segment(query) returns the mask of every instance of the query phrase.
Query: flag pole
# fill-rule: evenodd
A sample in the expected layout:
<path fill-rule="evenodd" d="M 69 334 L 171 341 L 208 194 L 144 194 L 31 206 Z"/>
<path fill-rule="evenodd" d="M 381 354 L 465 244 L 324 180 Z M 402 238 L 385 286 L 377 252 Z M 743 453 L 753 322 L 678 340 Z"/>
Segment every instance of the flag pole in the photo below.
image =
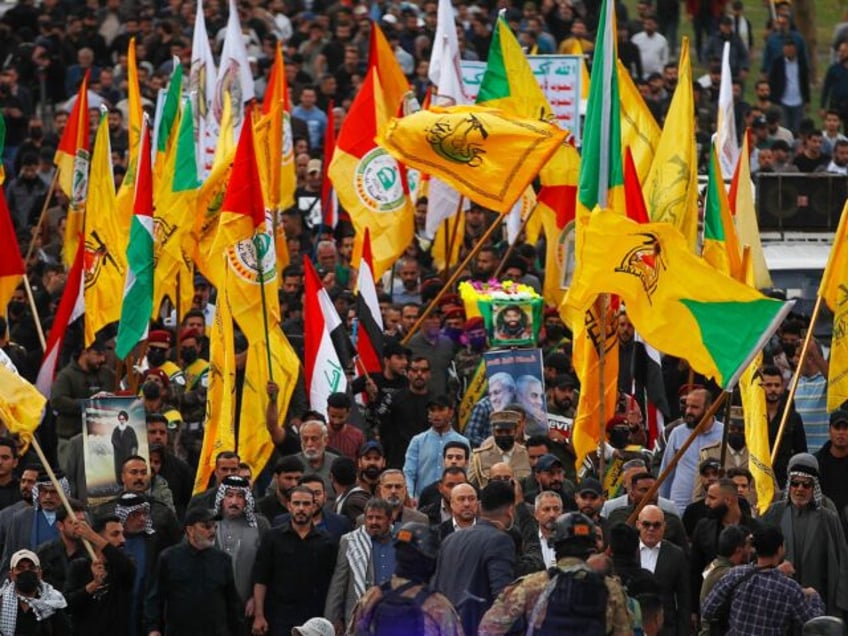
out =
<path fill-rule="evenodd" d="M 823 297 L 820 293 L 816 299 L 809 326 L 803 342 L 797 366 L 793 375 L 786 401 L 775 440 L 772 447 L 771 462 L 772 466 L 774 465 L 792 406 L 793 400 L 799 383 L 801 371 L 807 356 L 812 339 L 814 328 L 820 312 L 823 301 Z"/>
<path fill-rule="evenodd" d="M 259 274 L 260 293 L 262 306 L 264 334 L 265 336 L 265 346 L 267 357 L 269 381 L 273 382 L 272 356 L 270 346 L 269 327 L 267 305 L 264 274 L 264 261 L 260 247 L 258 233 L 255 233 L 253 239 L 254 247 L 256 252 Z"/>
<path fill-rule="evenodd" d="M 65 493 L 43 451 L 35 435 L 31 438 L 31 445 L 35 451 L 60 499 L 63 506 L 71 519 L 76 518 Z M 81 539 L 92 561 L 96 561 L 97 557 L 92 546 L 88 540 Z"/>
<path fill-rule="evenodd" d="M 662 484 L 676 467 L 681 458 L 712 419 L 719 410 L 723 403 L 730 395 L 727 391 L 723 391 L 708 409 L 698 424 L 691 432 L 687 439 L 676 453 L 662 472 L 657 478 L 654 484 L 639 502 L 625 522 L 629 525 L 633 525 L 642 509 L 654 498 Z"/>
<path fill-rule="evenodd" d="M 731 419 L 732 407 L 732 390 L 729 397 L 726 401 L 725 408 L 724 424 L 720 452 L 720 471 L 724 471 L 725 461 L 726 461 L 729 429 L 729 424 Z"/>
<path fill-rule="evenodd" d="M 450 217 L 444 219 L 443 224 L 443 240 L 445 252 L 445 263 L 444 270 L 442 274 L 443 280 L 447 280 L 450 272 L 450 257 L 452 241 L 450 236 L 451 232 Z"/>
<path fill-rule="evenodd" d="M 26 254 L 24 263 L 26 268 L 34 250 L 36 237 L 39 235 L 47 211 L 58 181 L 60 167 L 56 167 L 42 207 L 42 209 L 32 235 Z"/>
<path fill-rule="evenodd" d="M 607 314 L 609 303 L 609 295 L 605 293 L 600 295 L 598 301 L 600 304 L 600 326 L 599 330 L 600 336 L 599 340 L 600 346 L 598 352 L 598 364 L 599 398 L 598 421 L 599 425 L 598 448 L 598 459 L 599 457 L 598 470 L 599 480 L 603 483 L 605 475 L 606 464 L 605 453 L 605 424 L 604 420 L 605 408 L 605 370 L 606 328 Z"/>
<path fill-rule="evenodd" d="M 452 257 L 452 253 L 456 243 L 460 221 L 459 215 L 462 214 L 462 210 L 465 198 L 464 195 L 460 195 L 454 217 L 454 224 L 451 232 L 450 239 L 447 245 L 447 249 L 445 257 L 445 277 L 447 278 L 450 269 L 450 265 Z M 448 227 L 450 227 L 450 223 L 448 223 Z"/>
<path fill-rule="evenodd" d="M 500 275 L 505 267 L 508 260 L 511 256 L 517 244 L 518 240 L 516 236 L 516 241 L 509 245 L 496 270 L 493 278 L 499 278 Z M 538 207 L 538 201 L 528 213 L 522 222 L 519 228 L 518 235 L 520 235 L 526 228 L 530 219 Z"/>
<path fill-rule="evenodd" d="M 32 311 L 34 324 L 35 324 L 41 347 L 43 352 L 46 352 L 46 341 L 43 329 L 41 324 L 40 319 L 35 302 L 30 282 L 26 273 L 23 276 L 23 281 L 30 307 Z"/>
<path fill-rule="evenodd" d="M 505 214 L 500 214 L 496 220 L 490 225 L 475 245 L 469 252 L 440 290 L 434 299 L 428 304 L 400 343 L 406 345 L 432 311 L 437 307 L 440 300 L 456 282 L 461 274 L 498 228 L 503 220 Z"/>

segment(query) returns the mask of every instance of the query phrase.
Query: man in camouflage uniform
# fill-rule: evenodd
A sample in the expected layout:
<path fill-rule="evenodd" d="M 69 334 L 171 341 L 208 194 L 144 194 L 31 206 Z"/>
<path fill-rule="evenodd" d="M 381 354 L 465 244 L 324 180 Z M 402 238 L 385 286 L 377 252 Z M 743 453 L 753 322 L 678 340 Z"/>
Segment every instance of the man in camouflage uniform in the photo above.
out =
<path fill-rule="evenodd" d="M 376 611 L 387 591 L 407 586 L 401 593 L 406 598 L 416 598 L 426 586 L 435 571 L 439 545 L 437 530 L 421 523 L 409 522 L 401 526 L 394 540 L 396 564 L 395 573 L 385 585 L 371 587 L 359 601 L 354 609 L 348 629 L 347 634 L 372 633 L 391 633 L 392 626 L 374 624 Z M 456 611 L 450 601 L 440 593 L 434 591 L 423 594 L 420 608 L 424 616 L 424 630 L 415 636 L 464 636 L 462 625 Z"/>
<path fill-rule="evenodd" d="M 521 577 L 504 590 L 484 616 L 478 632 L 479 636 L 493 636 L 530 631 L 538 632 L 546 618 L 549 586 L 556 585 L 548 570 Z M 582 513 L 568 513 L 559 517 L 552 541 L 557 557 L 556 569 L 549 571 L 559 576 L 573 572 L 590 571 L 585 561 L 595 548 L 595 524 Z M 617 578 L 607 576 L 604 580 L 608 595 L 605 620 L 606 633 L 618 636 L 630 636 L 633 632 L 633 623 L 627 609 L 627 599 L 623 588 Z"/>

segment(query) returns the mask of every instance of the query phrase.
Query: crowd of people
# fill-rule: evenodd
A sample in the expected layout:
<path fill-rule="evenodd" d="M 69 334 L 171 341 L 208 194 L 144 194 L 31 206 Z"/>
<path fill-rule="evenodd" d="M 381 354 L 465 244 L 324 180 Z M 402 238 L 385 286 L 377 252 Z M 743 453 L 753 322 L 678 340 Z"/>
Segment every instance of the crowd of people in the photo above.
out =
<path fill-rule="evenodd" d="M 740 406 L 709 420 L 680 458 L 675 457 L 716 398 L 719 388 L 669 355 L 654 369 L 624 310 L 617 317 L 619 402 L 598 450 L 578 465 L 569 434 L 580 399 L 569 332 L 554 306 L 545 308 L 538 346 L 543 351 L 545 423 L 518 402 L 515 386 L 492 377 L 486 393 L 466 410 L 459 408 L 490 345 L 482 319 L 468 316 L 459 295 L 442 293 L 425 229 L 427 200 L 416 202 L 414 242 L 377 285 L 384 340 L 381 372 L 352 378 L 348 393 L 332 393 L 325 404 L 310 404 L 301 370 L 291 401 L 281 404 L 277 385 L 269 383 L 265 425 L 276 448 L 267 466 L 250 466 L 231 448 L 218 448 L 211 483 L 195 488 L 206 414 L 210 328 L 215 316 L 216 290 L 197 273 L 192 309 L 178 320 L 167 310 L 150 328 L 144 363 L 128 372 L 114 357 L 114 333 L 106 329 L 86 348 L 80 324 L 71 329 L 39 436 L 56 480 L 14 434 L 0 438 L 0 573 L 0 634 L 169 634 L 505 634 L 509 633 L 778 634 L 821 616 L 839 617 L 848 610 L 848 407 L 827 411 L 828 360 L 816 340 L 799 360 L 806 320 L 793 315 L 767 346 L 760 379 L 766 398 L 770 445 L 776 445 L 774 501 L 758 501 Z M 68 200 L 53 181 L 53 158 L 81 78 L 90 70 L 90 119 L 107 108 L 115 185 L 120 185 L 128 162 L 127 46 L 135 38 L 144 108 L 151 112 L 176 63 L 190 74 L 193 2 L 19 0 L 0 19 L 0 104 L 5 122 L 6 197 L 33 291 L 32 303 L 21 285 L 0 319 L 0 355 L 32 382 L 42 359 L 37 324 L 49 331 L 67 278 L 62 256 Z M 419 99 L 424 100 L 437 17 L 437 1 L 371 4 L 314 0 L 241 0 L 236 4 L 259 100 L 263 99 L 277 42 L 284 43 L 298 186 L 285 226 L 291 263 L 280 276 L 281 329 L 303 360 L 303 255 L 310 256 L 348 332 L 356 329 L 354 229 L 343 211 L 337 228 L 322 227 L 323 140 L 330 107 L 339 128 L 365 75 L 370 29 L 380 24 Z M 745 4 L 688 0 L 696 56 L 708 72 L 694 83 L 701 169 L 715 128 L 723 43 L 730 42 L 737 132 L 752 131 L 752 172 L 848 172 L 848 28 L 836 25 L 833 65 L 823 74 L 820 130 L 808 115 L 812 97 L 811 50 L 795 26 L 790 2 L 774 2 L 775 17 L 762 31 L 745 16 Z M 498 7 L 528 54 L 572 53 L 578 43 L 590 64 L 601 2 L 562 0 L 495 5 L 460 1 L 454 7 L 462 60 L 487 60 Z M 618 5 L 618 54 L 661 126 L 676 86 L 681 1 L 638 1 L 635 15 Z M 112 501 L 97 501 L 86 485 L 83 410 L 91 396 L 124 395 L 136 381 L 146 415 L 147 457 L 123 421 L 116 431 L 114 474 L 122 492 Z M 473 202 L 465 214 L 460 255 L 476 249 L 466 280 L 513 279 L 542 293 L 544 244 L 478 242 L 497 216 Z M 216 55 L 223 45 L 228 5 L 207 0 L 202 9 Z M 236 330 L 236 405 L 244 379 L 247 339 Z M 800 374 L 793 403 L 788 403 L 787 386 L 793 374 Z M 754 87 L 752 103 L 743 100 L 745 86 Z M 419 317 L 430 303 L 437 304 L 419 326 Z"/>

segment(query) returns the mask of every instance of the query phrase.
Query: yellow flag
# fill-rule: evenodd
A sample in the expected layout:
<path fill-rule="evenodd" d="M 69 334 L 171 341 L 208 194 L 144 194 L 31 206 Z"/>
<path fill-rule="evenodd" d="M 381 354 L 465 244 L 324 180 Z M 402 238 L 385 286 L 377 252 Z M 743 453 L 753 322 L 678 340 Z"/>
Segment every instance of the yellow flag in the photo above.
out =
<path fill-rule="evenodd" d="M 137 168 L 138 154 L 142 125 L 142 117 L 143 113 L 137 67 L 136 56 L 135 38 L 131 38 L 127 55 L 127 84 L 129 117 L 128 126 L 128 145 L 127 168 L 117 194 L 116 206 L 121 216 L 127 219 L 127 233 L 129 230 L 129 222 L 132 216 L 135 187 L 135 176 Z"/>
<path fill-rule="evenodd" d="M 189 253 L 185 251 L 184 236 L 189 232 L 194 220 L 198 190 L 200 185 L 197 174 L 196 148 L 193 131 L 193 114 L 190 100 L 185 99 L 180 113 L 174 123 L 175 139 L 166 149 L 164 155 L 164 172 L 154 192 L 155 210 L 154 216 L 155 228 L 155 246 L 154 313 L 158 311 L 163 300 L 167 295 L 178 308 L 178 314 L 181 318 L 191 307 L 193 297 L 192 272 Z"/>
<path fill-rule="evenodd" d="M 739 383 L 744 416 L 746 444 L 749 452 L 749 470 L 753 474 L 757 496 L 757 506 L 762 515 L 774 499 L 775 489 L 775 477 L 772 467 L 768 431 L 768 420 L 765 394 L 758 371 L 762 364 L 762 353 L 759 353 L 742 374 Z"/>
<path fill-rule="evenodd" d="M 27 449 L 35 431 L 40 423 L 46 399 L 33 385 L 0 363 L 0 424 L 4 425 L 10 433 L 19 435 L 24 445 L 20 452 L 23 453 Z"/>
<path fill-rule="evenodd" d="M 574 332 L 573 348 L 574 368 L 581 381 L 580 397 L 572 432 L 572 441 L 577 457 L 575 465 L 579 471 L 586 456 L 597 449 L 600 441 L 605 438 L 605 423 L 614 416 L 617 404 L 618 386 L 618 351 L 617 320 L 614 312 L 609 304 L 603 314 L 602 299 L 598 299 L 583 315 L 585 320 L 571 325 Z M 602 348 L 604 361 L 603 368 L 603 380 L 604 392 L 602 398 L 600 384 Z"/>
<path fill-rule="evenodd" d="M 437 176 L 465 196 L 495 211 L 507 213 L 531 183 L 545 163 L 565 140 L 566 133 L 555 126 L 544 122 L 507 116 L 503 111 L 473 106 L 460 106 L 420 111 L 402 118 L 393 118 L 378 137 L 378 143 L 399 161 L 428 174 Z"/>
<path fill-rule="evenodd" d="M 846 201 L 822 281 L 819 293 L 834 313 L 833 331 L 828 383 L 827 408 L 831 411 L 839 407 L 848 397 L 848 330 L 846 326 L 848 322 L 848 203 Z"/>
<path fill-rule="evenodd" d="M 617 59 L 621 108 L 621 147 L 625 148 L 630 147 L 640 182 L 644 184 L 646 180 L 660 142 L 661 130 L 654 117 L 648 108 L 624 65 Z"/>
<path fill-rule="evenodd" d="M 433 240 L 431 251 L 437 271 L 443 271 L 449 263 L 458 264 L 465 231 L 465 212 L 460 212 L 450 217 L 439 225 Z M 449 260 L 445 258 L 450 240 L 452 242 Z"/>
<path fill-rule="evenodd" d="M 734 215 L 740 246 L 749 248 L 749 262 L 752 275 L 752 285 L 759 290 L 774 287 L 771 278 L 764 256 L 756 212 L 752 180 L 750 170 L 748 133 L 743 136 L 743 146 L 740 155 L 739 162 L 729 194 L 729 202 Z"/>
<path fill-rule="evenodd" d="M 689 53 L 688 39 L 683 37 L 679 67 L 679 80 L 671 102 L 655 157 L 644 186 L 645 200 L 651 220 L 673 224 L 685 236 L 692 252 L 696 252 L 698 235 L 698 193 L 697 150 L 695 144 L 695 128 L 693 86 Z"/>
<path fill-rule="evenodd" d="M 84 218 L 84 232 L 85 258 L 84 262 L 85 336 L 86 345 L 91 343 L 100 329 L 120 319 L 121 305 L 120 300 L 123 296 L 127 264 L 126 252 L 132 211 L 118 208 L 113 177 L 108 123 L 108 119 L 104 113 L 97 129 L 91 167 L 86 214 Z"/>
<path fill-rule="evenodd" d="M 228 302 L 218 301 L 216 305 L 215 319 L 209 333 L 210 343 L 210 363 L 208 380 L 207 403 L 205 429 L 194 489 L 195 494 L 202 492 L 206 489 L 215 467 L 215 458 L 221 451 L 231 451 L 235 449 L 234 409 L 235 377 L 234 334 L 232 317 Z"/>

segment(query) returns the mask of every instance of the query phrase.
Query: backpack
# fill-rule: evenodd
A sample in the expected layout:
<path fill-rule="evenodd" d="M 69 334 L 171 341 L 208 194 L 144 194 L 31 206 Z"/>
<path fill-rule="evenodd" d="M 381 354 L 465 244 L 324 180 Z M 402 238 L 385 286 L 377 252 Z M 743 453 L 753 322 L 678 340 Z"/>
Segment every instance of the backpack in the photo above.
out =
<path fill-rule="evenodd" d="M 380 586 L 382 597 L 376 606 L 366 630 L 357 636 L 406 636 L 425 633 L 425 616 L 422 608 L 425 601 L 433 592 L 427 585 L 423 585 L 420 591 L 413 597 L 404 596 L 404 592 L 418 584 L 411 580 L 395 589 L 391 589 L 391 581 L 387 581 Z"/>
<path fill-rule="evenodd" d="M 563 635 L 596 636 L 606 636 L 606 612 L 609 593 L 603 576 L 582 565 L 565 570 L 552 567 L 548 572 L 550 581 L 536 603 L 531 616 L 528 635 L 544 636 Z M 544 620 L 538 630 L 533 628 L 544 604 L 547 600 L 547 609 Z"/>

